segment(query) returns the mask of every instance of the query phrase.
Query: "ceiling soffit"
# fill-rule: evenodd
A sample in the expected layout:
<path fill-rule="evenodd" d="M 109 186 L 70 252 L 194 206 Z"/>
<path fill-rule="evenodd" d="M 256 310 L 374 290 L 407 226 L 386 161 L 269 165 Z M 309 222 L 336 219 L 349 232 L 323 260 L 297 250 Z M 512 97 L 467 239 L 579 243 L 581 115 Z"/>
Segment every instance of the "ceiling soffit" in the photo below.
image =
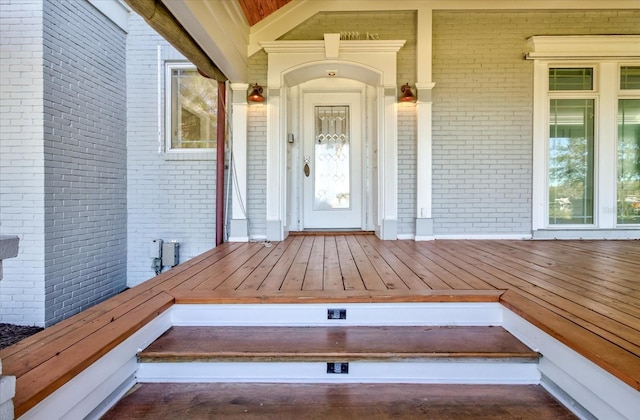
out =
<path fill-rule="evenodd" d="M 242 9 L 245 16 L 250 26 L 254 25 L 270 15 L 292 0 L 237 0 Z"/>

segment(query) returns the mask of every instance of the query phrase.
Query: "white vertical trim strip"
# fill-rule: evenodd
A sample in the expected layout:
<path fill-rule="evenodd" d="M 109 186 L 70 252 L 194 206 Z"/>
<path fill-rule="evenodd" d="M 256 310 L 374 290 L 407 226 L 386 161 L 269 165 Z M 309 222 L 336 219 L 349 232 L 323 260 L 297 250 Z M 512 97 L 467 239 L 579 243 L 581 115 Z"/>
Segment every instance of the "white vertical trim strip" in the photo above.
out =
<path fill-rule="evenodd" d="M 546 142 L 548 126 L 547 121 L 548 117 L 547 112 L 547 64 L 537 60 L 534 63 L 534 79 L 533 83 L 534 87 L 533 104 L 533 160 L 532 177 L 533 181 L 532 190 L 532 229 L 533 231 L 545 228 L 547 211 L 545 204 L 547 200 L 546 196 L 547 194 L 547 151 Z"/>
<path fill-rule="evenodd" d="M 246 95 L 249 85 L 242 83 L 231 83 L 230 87 L 232 91 L 232 105 L 231 110 L 232 114 L 231 147 L 231 175 L 234 179 L 232 190 L 233 190 L 232 211 L 231 218 L 235 220 L 246 219 L 247 197 L 247 115 L 248 107 Z"/>
<path fill-rule="evenodd" d="M 435 86 L 432 82 L 432 9 L 425 7 L 418 9 L 417 58 L 417 76 L 416 89 L 417 93 L 416 116 L 417 155 L 416 160 L 416 218 L 432 218 L 432 111 L 431 90 Z"/>
<path fill-rule="evenodd" d="M 158 152 L 160 155 L 163 151 L 163 143 L 162 139 L 163 127 L 163 117 L 162 119 L 163 100 L 162 77 L 164 72 L 162 58 L 162 46 L 158 44 L 157 49 L 157 115 L 157 120 Z"/>
<path fill-rule="evenodd" d="M 617 215 L 616 197 L 617 193 L 617 141 L 616 137 L 617 129 L 617 93 L 619 89 L 618 66 L 618 62 L 604 62 L 596 67 L 598 98 L 595 109 L 596 117 L 596 126 L 594 182 L 596 190 L 594 198 L 596 215 L 596 221 L 598 228 L 608 229 L 616 227 Z"/>
<path fill-rule="evenodd" d="M 283 175 L 284 167 L 283 145 L 284 141 L 281 137 L 281 109 L 286 98 L 286 89 L 280 86 L 277 88 L 269 88 L 268 102 L 267 107 L 267 157 L 266 180 L 266 209 L 267 231 L 267 239 L 276 241 L 284 239 L 283 224 L 282 214 L 281 210 L 284 206 L 285 194 L 284 190 L 285 186 Z"/>

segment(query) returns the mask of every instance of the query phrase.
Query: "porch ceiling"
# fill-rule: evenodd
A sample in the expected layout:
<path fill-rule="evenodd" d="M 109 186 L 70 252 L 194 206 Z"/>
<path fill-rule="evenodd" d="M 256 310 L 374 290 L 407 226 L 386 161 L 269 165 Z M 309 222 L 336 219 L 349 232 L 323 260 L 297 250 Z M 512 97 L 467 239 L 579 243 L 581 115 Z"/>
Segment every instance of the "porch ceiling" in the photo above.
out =
<path fill-rule="evenodd" d="M 316 14 L 322 12 L 329 12 L 409 10 L 421 11 L 427 14 L 435 10 L 563 10 L 578 9 L 585 10 L 638 9 L 638 0 L 612 0 L 605 2 L 598 0 L 542 0 L 535 2 L 524 0 L 436 0 L 429 2 L 414 0 L 400 0 L 394 1 L 378 0 L 249 0 L 223 1 L 219 0 L 157 0 L 163 2 L 167 8 L 231 82 L 248 83 L 248 57 L 261 49 L 260 42 L 273 41 Z"/>
<path fill-rule="evenodd" d="M 238 0 L 238 1 L 248 22 L 252 26 L 259 22 L 279 9 L 291 1 L 292 0 Z"/>

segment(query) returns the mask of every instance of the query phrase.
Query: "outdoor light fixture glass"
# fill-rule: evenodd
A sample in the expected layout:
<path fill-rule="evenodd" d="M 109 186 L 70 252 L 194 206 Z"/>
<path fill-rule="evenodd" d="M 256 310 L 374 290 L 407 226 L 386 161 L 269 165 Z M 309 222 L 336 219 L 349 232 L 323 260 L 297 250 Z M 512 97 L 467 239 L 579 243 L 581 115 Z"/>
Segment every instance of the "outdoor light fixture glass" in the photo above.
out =
<path fill-rule="evenodd" d="M 407 83 L 401 87 L 401 90 L 402 94 L 399 98 L 400 103 L 401 102 L 414 102 L 416 99 L 408 83 Z"/>
<path fill-rule="evenodd" d="M 254 102 L 262 102 L 266 99 L 262 96 L 263 89 L 261 86 L 256 83 L 252 86 L 252 88 L 251 92 L 248 97 L 249 101 Z"/>

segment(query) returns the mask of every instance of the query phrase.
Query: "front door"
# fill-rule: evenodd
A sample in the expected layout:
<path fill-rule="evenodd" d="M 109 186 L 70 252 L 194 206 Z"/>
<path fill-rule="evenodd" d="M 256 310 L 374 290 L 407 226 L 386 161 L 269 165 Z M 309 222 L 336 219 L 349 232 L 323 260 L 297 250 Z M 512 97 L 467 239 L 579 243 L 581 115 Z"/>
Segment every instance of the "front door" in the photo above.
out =
<path fill-rule="evenodd" d="M 361 229 L 363 217 L 363 198 L 362 129 L 361 125 L 362 117 L 361 97 L 359 93 L 305 93 L 304 98 L 303 123 L 304 140 L 303 147 L 303 225 L 305 229 Z"/>

